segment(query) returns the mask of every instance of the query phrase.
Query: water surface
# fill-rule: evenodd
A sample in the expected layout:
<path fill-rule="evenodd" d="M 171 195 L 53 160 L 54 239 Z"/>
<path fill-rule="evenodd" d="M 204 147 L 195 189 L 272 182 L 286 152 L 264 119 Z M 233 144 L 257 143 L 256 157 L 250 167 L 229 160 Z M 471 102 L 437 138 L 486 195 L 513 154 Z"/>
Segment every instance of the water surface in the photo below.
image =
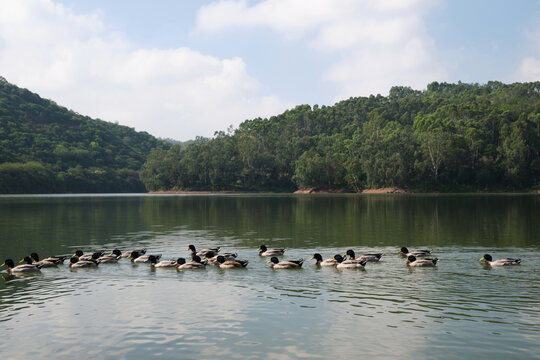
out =
<path fill-rule="evenodd" d="M 77 355 L 107 359 L 180 358 L 290 359 L 353 356 L 375 356 L 385 358 L 455 359 L 468 358 L 539 358 L 540 348 L 540 237 L 540 198 L 532 195 L 371 195 L 305 195 L 121 195 L 117 196 L 20 196 L 0 197 L 0 260 L 10 257 L 17 261 L 34 250 L 41 255 L 71 254 L 76 250 L 127 249 L 144 247 L 167 258 L 188 257 L 187 245 L 194 244 L 199 248 L 221 246 L 224 251 L 233 251 L 250 262 L 247 269 L 229 271 L 212 268 L 198 271 L 152 270 L 146 264 L 134 265 L 126 260 L 118 264 L 103 264 L 97 269 L 71 271 L 67 266 L 44 270 L 37 276 L 10 278 L 3 269 L 0 284 L 0 323 L 4 329 L 0 342 L 0 353 L 5 357 L 42 356 L 49 353 L 63 359 Z M 327 258 L 350 248 L 361 252 L 384 252 L 382 262 L 368 265 L 362 270 L 317 269 L 310 258 L 317 251 Z M 273 270 L 256 254 L 259 244 L 288 248 L 285 258 L 307 259 L 302 270 Z M 440 261 L 436 269 L 408 269 L 396 250 L 402 246 L 432 249 Z M 509 268 L 486 268 L 477 261 L 485 252 L 497 257 L 522 257 L 523 265 Z"/>

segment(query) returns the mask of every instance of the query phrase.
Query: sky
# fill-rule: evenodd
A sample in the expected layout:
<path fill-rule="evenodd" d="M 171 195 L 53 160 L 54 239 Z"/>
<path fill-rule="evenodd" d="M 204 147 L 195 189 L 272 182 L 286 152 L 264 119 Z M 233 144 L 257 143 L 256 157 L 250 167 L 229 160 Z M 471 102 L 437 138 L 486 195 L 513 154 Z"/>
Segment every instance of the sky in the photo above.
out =
<path fill-rule="evenodd" d="M 540 0 L 219 0 L 91 0 L 0 0 L 0 75 L 13 84 L 27 89 L 81 114 L 131 127 L 158 137 L 185 141 L 199 136 L 212 137 L 215 132 L 234 128 L 247 119 L 277 115 L 299 104 L 330 105 L 347 98 L 380 94 L 386 96 L 392 86 L 408 86 L 422 91 L 432 81 L 449 82 L 485 83 L 492 80 L 508 83 L 540 80 Z"/>

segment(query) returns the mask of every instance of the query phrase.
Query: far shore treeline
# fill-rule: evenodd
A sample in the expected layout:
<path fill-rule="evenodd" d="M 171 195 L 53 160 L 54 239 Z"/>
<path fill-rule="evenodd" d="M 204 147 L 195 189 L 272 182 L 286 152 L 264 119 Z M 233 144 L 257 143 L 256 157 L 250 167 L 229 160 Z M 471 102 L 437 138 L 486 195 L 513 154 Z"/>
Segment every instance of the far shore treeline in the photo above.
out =
<path fill-rule="evenodd" d="M 212 139 L 199 138 L 185 147 L 174 146 L 169 149 L 153 149 L 141 171 L 141 178 L 148 190 L 192 190 L 291 191 L 301 188 L 319 188 L 357 192 L 366 189 L 396 187 L 417 191 L 507 191 L 538 188 L 540 176 L 540 82 L 507 84 L 491 81 L 484 85 L 459 83 L 453 84 L 432 82 L 424 92 L 406 87 L 393 87 L 387 97 L 377 96 L 351 98 L 331 106 L 303 105 L 268 119 L 259 118 L 246 121 L 227 133 L 220 132 Z"/>
<path fill-rule="evenodd" d="M 301 105 L 271 118 L 247 120 L 226 132 L 217 132 L 213 138 L 198 138 L 187 143 L 172 144 L 131 128 L 77 114 L 27 90 L 16 87 L 0 77 L 0 193 L 33 193 L 136 192 L 167 190 L 202 191 L 260 191 L 289 192 L 302 188 L 312 188 L 356 192 L 366 189 L 395 187 L 416 191 L 509 191 L 538 189 L 540 177 L 540 82 L 506 84 L 491 81 L 484 85 L 432 83 L 423 92 L 406 87 L 393 87 L 388 96 L 354 97 L 331 106 Z"/>

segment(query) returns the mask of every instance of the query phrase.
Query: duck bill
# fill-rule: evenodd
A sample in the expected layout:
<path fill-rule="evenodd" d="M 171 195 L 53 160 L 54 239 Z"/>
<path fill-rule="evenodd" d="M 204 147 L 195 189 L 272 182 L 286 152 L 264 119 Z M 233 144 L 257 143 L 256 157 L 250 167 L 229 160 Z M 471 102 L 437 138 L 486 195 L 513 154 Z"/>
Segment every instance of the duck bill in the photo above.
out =
<path fill-rule="evenodd" d="M 485 258 L 483 257 L 478 261 L 485 261 Z"/>
<path fill-rule="evenodd" d="M 22 263 L 26 260 L 22 259 L 18 262 L 21 263 Z"/>

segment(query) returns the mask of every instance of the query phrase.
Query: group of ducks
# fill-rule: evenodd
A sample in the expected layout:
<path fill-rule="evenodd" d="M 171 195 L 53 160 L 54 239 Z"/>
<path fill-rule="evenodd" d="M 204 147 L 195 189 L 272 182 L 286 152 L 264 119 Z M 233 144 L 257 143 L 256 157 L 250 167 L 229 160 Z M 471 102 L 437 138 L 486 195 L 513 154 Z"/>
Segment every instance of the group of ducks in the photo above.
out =
<path fill-rule="evenodd" d="M 188 263 L 185 258 L 180 257 L 175 260 L 161 260 L 161 255 L 152 255 L 146 254 L 146 248 L 121 252 L 115 248 L 108 256 L 102 252 L 84 253 L 78 249 L 69 260 L 69 268 L 82 268 L 95 267 L 103 263 L 116 263 L 123 258 L 129 258 L 134 263 L 150 263 L 152 268 L 198 269 L 211 264 L 223 269 L 236 268 L 245 268 L 248 264 L 248 260 L 237 260 L 237 253 L 220 253 L 220 248 L 210 248 L 197 251 L 194 245 L 189 245 L 187 250 L 191 252 L 191 259 Z M 358 256 L 350 249 L 343 255 L 337 254 L 332 258 L 324 259 L 318 252 L 311 258 L 316 260 L 316 266 L 333 266 L 337 268 L 362 268 L 369 262 L 377 262 L 382 258 L 383 253 L 371 253 Z M 50 257 L 40 260 L 39 255 L 34 252 L 20 261 L 21 265 L 15 265 L 12 259 L 6 259 L 2 266 L 7 266 L 8 274 L 19 274 L 38 271 L 42 268 L 54 267 L 65 262 L 66 256 Z M 277 257 L 284 255 L 286 248 L 280 248 L 268 249 L 264 244 L 258 248 L 259 256 L 269 257 L 268 263 L 272 269 L 293 269 L 302 267 L 304 260 L 281 260 Z M 431 250 L 421 250 L 409 251 L 406 247 L 402 247 L 399 251 L 402 256 L 407 258 L 407 267 L 433 267 L 438 263 L 438 258 L 429 258 Z M 490 266 L 501 266 L 516 265 L 521 263 L 521 259 L 506 258 L 494 260 L 489 254 L 485 254 L 481 261 Z"/>

